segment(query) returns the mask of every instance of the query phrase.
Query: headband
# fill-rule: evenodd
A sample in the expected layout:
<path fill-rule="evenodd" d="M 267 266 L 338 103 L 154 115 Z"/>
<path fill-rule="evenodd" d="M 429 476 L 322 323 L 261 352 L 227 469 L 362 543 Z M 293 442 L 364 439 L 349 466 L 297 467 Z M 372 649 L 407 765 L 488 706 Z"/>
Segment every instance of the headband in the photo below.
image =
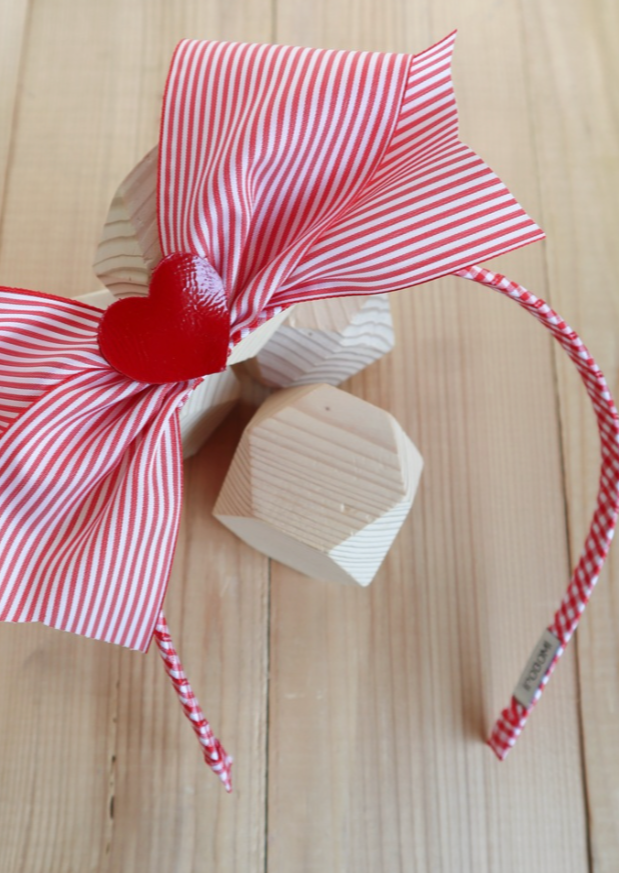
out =
<path fill-rule="evenodd" d="M 182 462 L 178 410 L 207 374 L 223 371 L 236 344 L 293 304 L 313 299 L 394 291 L 454 273 L 512 298 L 548 328 L 577 366 L 594 407 L 601 437 L 602 463 L 598 500 L 585 548 L 560 607 L 535 650 L 509 703 L 494 727 L 488 743 L 500 759 L 510 750 L 578 623 L 609 549 L 619 506 L 619 418 L 603 376 L 576 333 L 543 301 L 503 276 L 476 264 L 542 238 L 543 234 L 489 167 L 458 138 L 457 112 L 450 72 L 455 33 L 419 55 L 337 51 L 234 43 L 182 41 L 175 51 L 167 81 L 160 130 L 157 211 L 160 260 L 153 271 L 148 295 L 120 299 L 106 310 L 33 291 L 0 288 L 0 620 L 39 623 L 145 652 L 153 638 L 182 705 L 202 745 L 205 758 L 229 790 L 231 760 L 213 734 L 190 688 L 161 610 L 178 532 L 182 484 Z"/>

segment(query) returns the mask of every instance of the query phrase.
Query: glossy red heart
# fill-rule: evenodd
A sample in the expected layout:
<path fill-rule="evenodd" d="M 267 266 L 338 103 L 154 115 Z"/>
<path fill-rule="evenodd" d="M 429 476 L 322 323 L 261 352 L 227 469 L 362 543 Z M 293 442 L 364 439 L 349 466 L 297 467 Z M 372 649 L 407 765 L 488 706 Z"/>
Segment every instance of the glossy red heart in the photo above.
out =
<path fill-rule="evenodd" d="M 148 297 L 131 297 L 119 300 L 106 310 L 98 327 L 99 350 L 112 367 L 127 376 L 138 381 L 157 384 L 182 381 L 222 371 L 226 365 L 230 332 L 230 314 L 221 278 L 207 260 L 193 254 L 173 253 L 159 263 L 153 273 Z"/>

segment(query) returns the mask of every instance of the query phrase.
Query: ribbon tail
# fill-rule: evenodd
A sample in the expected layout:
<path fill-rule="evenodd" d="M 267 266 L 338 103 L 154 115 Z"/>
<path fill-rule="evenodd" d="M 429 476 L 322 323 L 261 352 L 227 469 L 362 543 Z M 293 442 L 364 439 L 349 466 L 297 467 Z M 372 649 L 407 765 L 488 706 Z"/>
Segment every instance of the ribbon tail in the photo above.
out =
<path fill-rule="evenodd" d="M 599 429 L 601 445 L 601 468 L 598 497 L 591 525 L 584 548 L 560 606 L 528 663 L 508 706 L 500 715 L 487 742 L 501 761 L 505 758 L 523 729 L 532 710 L 540 698 L 554 668 L 576 628 L 597 581 L 611 544 L 619 511 L 619 415 L 604 376 L 579 337 L 547 303 L 505 277 L 477 265 L 457 271 L 455 275 L 474 281 L 498 291 L 517 302 L 540 321 L 553 335 L 577 367 L 593 406 Z"/>
<path fill-rule="evenodd" d="M 167 674 L 171 681 L 185 715 L 189 721 L 202 747 L 204 757 L 206 762 L 217 775 L 228 792 L 232 791 L 231 776 L 231 767 L 233 760 L 226 752 L 219 740 L 215 737 L 186 676 L 183 667 L 172 640 L 163 610 L 161 609 L 155 626 L 154 637 Z"/>

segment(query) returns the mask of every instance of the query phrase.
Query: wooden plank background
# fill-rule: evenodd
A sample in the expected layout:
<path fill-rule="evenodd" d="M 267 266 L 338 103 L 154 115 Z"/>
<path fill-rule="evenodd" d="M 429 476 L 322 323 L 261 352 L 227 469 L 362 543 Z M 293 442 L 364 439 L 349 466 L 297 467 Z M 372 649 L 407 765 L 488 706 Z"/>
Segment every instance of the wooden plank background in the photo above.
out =
<path fill-rule="evenodd" d="M 249 409 L 241 408 L 186 467 L 185 515 L 166 610 L 193 683 L 217 730 L 235 757 L 235 793 L 227 797 L 204 767 L 153 650 L 147 657 L 39 627 L 0 626 L 0 873 L 263 871 L 274 873 L 561 871 L 609 873 L 619 870 L 619 644 L 619 558 L 614 554 L 573 644 L 512 757 L 500 766 L 481 741 L 507 699 L 524 660 L 557 603 L 584 538 L 597 480 L 597 437 L 584 392 L 562 355 L 527 315 L 495 295 L 453 279 L 393 295 L 398 347 L 391 355 L 349 382 L 347 389 L 394 412 L 425 457 L 426 467 L 414 509 L 377 579 L 368 590 L 345 589 L 306 579 L 247 549 L 212 519 L 210 511 Z M 497 260 L 494 265 L 548 300 L 582 334 L 618 395 L 618 251 L 615 240 L 619 181 L 617 87 L 619 9 L 613 0 L 416 0 L 200 0 L 0 0 L 0 283 L 72 296 L 98 288 L 91 265 L 101 225 L 116 185 L 155 141 L 166 69 L 175 43 L 184 36 L 417 52 L 458 27 L 454 72 L 463 137 L 489 162 L 548 233 L 548 241 Z"/>

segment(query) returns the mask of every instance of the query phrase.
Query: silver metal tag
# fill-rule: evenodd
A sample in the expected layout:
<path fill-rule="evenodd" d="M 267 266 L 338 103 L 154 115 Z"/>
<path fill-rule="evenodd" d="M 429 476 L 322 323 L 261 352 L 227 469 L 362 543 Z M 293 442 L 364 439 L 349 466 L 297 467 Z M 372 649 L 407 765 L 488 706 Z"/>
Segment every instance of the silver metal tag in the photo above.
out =
<path fill-rule="evenodd" d="M 556 654 L 561 648 L 561 644 L 555 635 L 548 630 L 545 630 L 534 650 L 526 666 L 514 691 L 513 695 L 524 708 L 529 709 L 546 673 Z"/>

